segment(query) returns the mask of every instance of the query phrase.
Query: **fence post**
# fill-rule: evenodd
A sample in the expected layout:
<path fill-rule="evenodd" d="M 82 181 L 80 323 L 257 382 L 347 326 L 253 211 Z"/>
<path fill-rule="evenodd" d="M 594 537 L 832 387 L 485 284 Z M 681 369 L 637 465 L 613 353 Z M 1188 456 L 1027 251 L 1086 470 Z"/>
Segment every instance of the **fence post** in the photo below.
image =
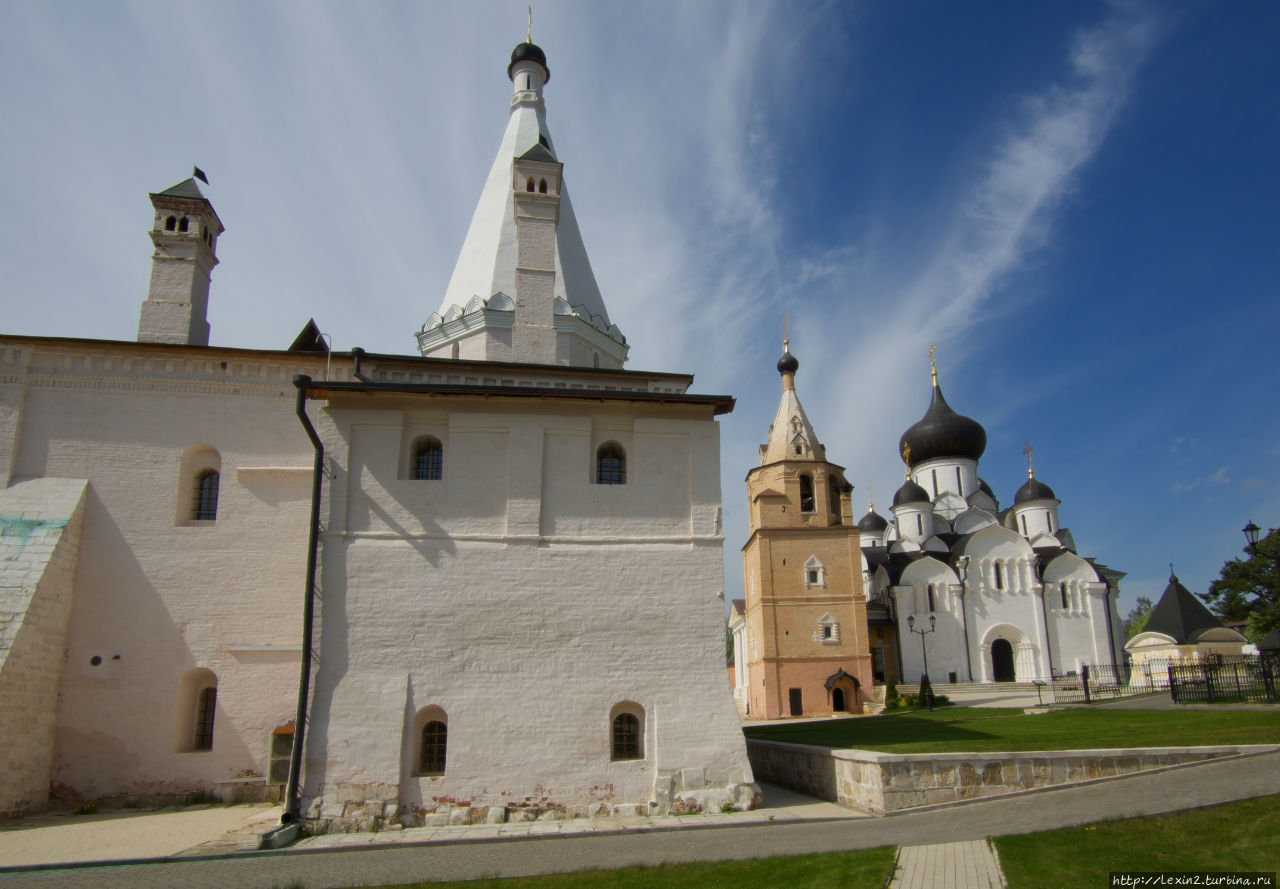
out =
<path fill-rule="evenodd" d="M 1082 683 L 1083 687 L 1085 702 L 1090 704 L 1089 677 L 1089 664 L 1082 664 L 1081 669 Z"/>

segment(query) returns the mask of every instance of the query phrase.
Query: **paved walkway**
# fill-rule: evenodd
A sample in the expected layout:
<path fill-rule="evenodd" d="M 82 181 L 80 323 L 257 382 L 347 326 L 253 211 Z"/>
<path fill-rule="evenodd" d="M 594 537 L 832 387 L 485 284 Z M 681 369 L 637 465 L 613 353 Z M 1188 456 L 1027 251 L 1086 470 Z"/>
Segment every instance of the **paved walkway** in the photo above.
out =
<path fill-rule="evenodd" d="M 550 822 L 559 827 L 558 835 L 501 840 L 495 837 L 450 838 L 416 842 L 403 838 L 406 831 L 376 833 L 380 841 L 355 849 L 300 848 L 208 858 L 0 873 L 0 887 L 56 887 L 70 889 L 193 889 L 233 887 L 269 889 L 298 885 L 310 889 L 331 889 L 557 873 L 583 869 L 605 869 L 672 862 L 735 860 L 889 846 L 956 843 L 1084 824 L 1106 819 L 1166 813 L 1259 796 L 1280 795 L 1280 752 L 1218 760 L 1087 785 L 1077 785 L 880 818 L 782 819 L 702 826 L 685 818 L 674 818 L 677 827 L 568 835 L 564 822 Z M 1134 866 L 1141 866 L 1141 850 L 1135 850 Z"/>
<path fill-rule="evenodd" d="M 988 840 L 973 840 L 950 843 L 900 847 L 890 889 L 1006 889 L 1006 884 L 993 848 Z"/>

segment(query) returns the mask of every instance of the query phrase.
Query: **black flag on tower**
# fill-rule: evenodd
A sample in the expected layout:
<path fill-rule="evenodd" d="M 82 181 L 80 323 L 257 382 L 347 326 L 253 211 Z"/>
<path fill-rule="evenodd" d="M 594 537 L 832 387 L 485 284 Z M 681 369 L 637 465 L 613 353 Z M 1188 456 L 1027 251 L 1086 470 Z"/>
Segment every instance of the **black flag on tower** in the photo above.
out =
<path fill-rule="evenodd" d="M 193 176 L 203 182 L 207 185 L 209 182 L 204 172 L 197 166 L 193 166 Z"/>

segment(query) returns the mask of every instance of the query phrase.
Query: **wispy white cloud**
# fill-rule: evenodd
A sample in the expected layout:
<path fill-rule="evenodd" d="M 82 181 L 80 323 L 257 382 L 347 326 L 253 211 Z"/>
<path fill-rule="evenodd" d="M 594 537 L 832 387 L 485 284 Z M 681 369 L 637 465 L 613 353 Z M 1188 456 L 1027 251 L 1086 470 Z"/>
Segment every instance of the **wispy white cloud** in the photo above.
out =
<path fill-rule="evenodd" d="M 1227 485 L 1231 483 L 1231 479 L 1227 476 L 1227 467 L 1223 466 L 1206 477 L 1206 482 L 1217 485 Z"/>

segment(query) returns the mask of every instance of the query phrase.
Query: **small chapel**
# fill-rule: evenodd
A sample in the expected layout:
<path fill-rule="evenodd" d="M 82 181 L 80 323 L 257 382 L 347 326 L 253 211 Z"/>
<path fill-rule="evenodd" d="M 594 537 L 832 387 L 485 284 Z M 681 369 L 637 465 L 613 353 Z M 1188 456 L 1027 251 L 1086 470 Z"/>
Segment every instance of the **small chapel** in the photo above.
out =
<path fill-rule="evenodd" d="M 512 86 L 505 128 L 446 292 L 413 337 L 415 355 L 333 351 L 313 320 L 287 348 L 264 350 L 210 345 L 209 288 L 225 226 L 195 176 L 151 196 L 152 275 L 134 342 L 0 334 L 0 817 L 78 801 L 173 802 L 199 791 L 227 800 L 281 798 L 286 819 L 339 828 L 562 818 L 607 812 L 658 814 L 755 807 L 760 802 L 723 666 L 723 580 L 719 417 L 734 409 L 732 396 L 693 392 L 690 374 L 624 369 L 629 347 L 599 292 L 564 180 L 564 163 L 547 127 L 544 91 L 551 73 L 544 51 L 530 40 L 516 46 L 505 69 Z"/>

